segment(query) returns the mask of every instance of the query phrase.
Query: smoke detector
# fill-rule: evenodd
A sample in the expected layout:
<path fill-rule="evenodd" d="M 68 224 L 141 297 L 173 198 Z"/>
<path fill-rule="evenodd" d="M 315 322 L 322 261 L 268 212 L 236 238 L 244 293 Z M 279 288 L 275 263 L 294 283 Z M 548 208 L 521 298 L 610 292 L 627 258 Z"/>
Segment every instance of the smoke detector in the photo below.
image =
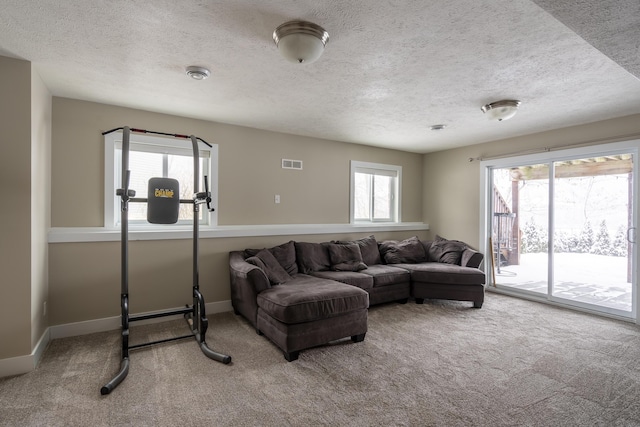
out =
<path fill-rule="evenodd" d="M 186 73 L 187 75 L 195 80 L 202 80 L 206 79 L 210 76 L 210 72 L 207 68 L 196 66 L 190 66 L 186 68 Z"/>

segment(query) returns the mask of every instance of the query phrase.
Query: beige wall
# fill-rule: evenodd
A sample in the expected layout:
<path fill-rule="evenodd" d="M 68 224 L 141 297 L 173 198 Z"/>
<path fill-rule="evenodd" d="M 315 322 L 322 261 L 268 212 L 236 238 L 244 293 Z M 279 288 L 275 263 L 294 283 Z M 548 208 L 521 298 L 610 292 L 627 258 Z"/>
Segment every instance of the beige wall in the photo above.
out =
<path fill-rule="evenodd" d="M 94 227 L 103 225 L 104 153 L 102 131 L 127 125 L 133 127 L 172 133 L 192 134 L 219 146 L 219 194 L 218 205 L 219 225 L 310 224 L 345 224 L 349 222 L 349 184 L 350 160 L 402 165 L 403 169 L 403 221 L 420 223 L 422 216 L 422 155 L 303 137 L 61 98 L 53 98 L 52 165 L 52 227 Z M 50 323 L 54 325 L 117 316 L 120 309 L 120 242 L 58 243 L 49 245 L 49 289 Z M 192 272 L 191 240 L 168 240 L 164 241 L 131 241 L 130 246 L 130 288 L 132 312 L 144 312 L 180 306 L 189 302 Z M 323 241 L 338 238 L 363 237 L 359 235 L 276 236 L 270 237 L 200 239 L 200 286 L 207 302 L 230 300 L 228 263 L 228 251 L 251 247 L 271 247 L 290 240 Z M 305 168 L 301 171 L 281 169 L 281 158 L 302 160 Z M 378 239 L 408 237 L 409 232 L 375 233 Z M 274 194 L 281 195 L 281 204 L 274 204 Z M 410 233 L 425 237 L 427 233 Z"/>
<path fill-rule="evenodd" d="M 29 354 L 47 326 L 119 315 L 119 242 L 45 244 L 47 227 L 98 227 L 103 225 L 104 160 L 102 131 L 125 125 L 156 130 L 196 135 L 219 146 L 219 225 L 347 223 L 349 214 L 349 160 L 403 165 L 403 221 L 430 223 L 431 232 L 375 232 L 377 239 L 405 238 L 409 233 L 424 238 L 437 234 L 479 245 L 479 162 L 469 162 L 468 158 L 502 156 L 536 148 L 619 139 L 640 133 L 640 115 L 424 155 L 340 143 L 67 99 L 51 97 L 29 62 L 0 57 L 0 97 L 0 126 L 4 135 L 0 145 L 0 183 L 9 191 L 3 199 L 0 218 L 6 226 L 0 244 L 0 342 L 0 360 Z M 131 241 L 131 308 L 136 313 L 188 304 L 191 281 L 191 244 L 190 240 Z M 201 239 L 201 287 L 208 302 L 229 300 L 228 251 L 251 247 L 270 247 L 292 239 L 317 242 L 335 238 L 357 238 L 362 234 L 354 233 L 330 236 L 316 235 Z M 280 158 L 304 160 L 304 171 L 281 170 Z M 42 316 L 42 304 L 47 300 L 49 317 Z M 282 204 L 273 204 L 273 194 L 281 194 Z"/>
<path fill-rule="evenodd" d="M 497 156 L 534 148 L 580 143 L 640 132 L 639 117 L 632 117 L 424 155 L 418 155 L 288 135 L 60 98 L 53 99 L 52 206 L 53 227 L 102 226 L 103 153 L 100 131 L 125 125 L 156 130 L 196 135 L 210 142 L 220 144 L 219 224 L 348 223 L 348 179 L 350 159 L 402 165 L 405 186 L 403 208 L 405 221 L 423 221 L 430 224 L 430 232 L 412 233 L 424 237 L 438 235 L 466 241 L 477 247 L 479 236 L 479 162 L 469 162 L 468 158 Z M 96 243 L 58 243 L 50 245 L 49 301 L 52 325 L 117 316 L 119 311 L 119 242 Z M 191 278 L 191 248 L 189 240 L 160 241 L 131 242 L 130 267 L 131 307 L 134 313 L 184 305 Z M 201 239 L 201 286 L 207 302 L 224 301 L 230 299 L 227 259 L 229 251 L 251 247 L 270 247 L 290 240 L 323 241 L 340 236 L 316 235 Z M 280 158 L 304 160 L 304 170 L 300 172 L 280 169 Z M 378 239 L 407 237 L 407 232 L 375 233 Z M 280 206 L 273 203 L 273 194 L 280 194 L 282 199 Z"/>
<path fill-rule="evenodd" d="M 58 243 L 50 245 L 50 276 L 49 297 L 51 326 L 120 315 L 120 242 L 103 242 L 98 243 Z M 191 240 L 170 240 L 166 241 L 132 241 L 129 246 L 130 254 L 129 280 L 131 313 L 137 313 L 178 307 L 191 303 L 192 269 L 192 255 Z M 249 248 L 271 247 L 292 240 L 318 242 L 334 239 L 348 239 L 362 237 L 362 233 L 327 235 L 309 235 L 200 239 L 200 288 L 207 303 L 230 300 L 228 251 Z M 377 240 L 407 238 L 410 232 L 375 232 Z M 426 238 L 426 232 L 411 232 L 421 238 Z"/>
<path fill-rule="evenodd" d="M 31 64 L 26 61 L 0 57 L 0 115 L 0 129 L 2 129 L 2 139 L 0 143 L 0 183 L 3 189 L 0 211 L 0 222 L 4 227 L 0 244 L 0 359 L 31 353 L 30 291 L 31 285 L 31 148 Z"/>
<path fill-rule="evenodd" d="M 290 135 L 93 103 L 54 97 L 53 101 L 52 202 L 52 227 L 94 227 L 103 225 L 104 152 L 102 131 L 127 125 L 133 127 L 179 134 L 193 134 L 209 142 L 219 144 L 219 194 L 218 205 L 219 225 L 349 223 L 349 161 L 354 160 L 401 165 L 403 169 L 403 222 L 422 221 L 422 155 Z M 305 163 L 302 171 L 281 169 L 281 158 L 301 160 Z M 281 203 L 277 205 L 273 202 L 275 193 L 281 195 Z"/>
<path fill-rule="evenodd" d="M 45 331 L 48 324 L 43 305 L 48 296 L 48 246 L 47 237 L 50 226 L 50 175 L 51 153 L 51 95 L 38 74 L 32 70 L 31 77 L 31 233 L 31 346 L 34 347 Z"/>
<path fill-rule="evenodd" d="M 469 158 L 489 158 L 522 153 L 545 148 L 556 148 L 576 144 L 591 144 L 640 138 L 640 115 L 626 117 L 498 141 L 424 155 L 423 166 L 424 175 L 423 220 L 430 225 L 430 235 L 440 234 L 444 237 L 466 241 L 475 247 L 479 247 L 480 161 L 469 162 Z"/>
<path fill-rule="evenodd" d="M 640 115 L 425 155 L 320 140 L 67 99 L 52 98 L 28 62 L 0 57 L 0 94 L 5 101 L 0 104 L 0 124 L 4 133 L 0 148 L 0 182 L 11 191 L 0 209 L 0 218 L 7 226 L 0 242 L 0 265 L 2 281 L 0 288 L 0 359 L 29 354 L 47 325 L 56 325 L 119 315 L 119 242 L 49 244 L 43 245 L 49 223 L 54 227 L 100 227 L 103 222 L 104 159 L 101 131 L 125 125 L 156 130 L 196 135 L 220 146 L 219 215 L 220 225 L 310 223 L 348 223 L 349 210 L 348 181 L 350 159 L 403 165 L 403 220 L 429 223 L 432 231 L 415 233 L 397 232 L 374 233 L 379 240 L 418 235 L 422 238 L 437 234 L 479 245 L 479 162 L 469 162 L 468 158 L 500 156 L 530 149 L 613 139 L 640 133 Z M 131 308 L 136 313 L 188 304 L 191 281 L 191 244 L 190 240 L 131 241 Z M 357 238 L 360 234 L 314 235 L 201 239 L 201 287 L 208 302 L 229 300 L 228 251 L 251 247 L 270 247 L 292 239 L 317 242 L 335 238 Z M 280 158 L 304 160 L 304 171 L 281 170 Z M 47 299 L 49 318 L 42 316 L 42 303 Z M 47 199 L 49 166 L 51 177 L 51 200 Z M 273 194 L 281 194 L 282 204 L 274 205 Z M 51 129 L 46 123 L 51 114 Z"/>

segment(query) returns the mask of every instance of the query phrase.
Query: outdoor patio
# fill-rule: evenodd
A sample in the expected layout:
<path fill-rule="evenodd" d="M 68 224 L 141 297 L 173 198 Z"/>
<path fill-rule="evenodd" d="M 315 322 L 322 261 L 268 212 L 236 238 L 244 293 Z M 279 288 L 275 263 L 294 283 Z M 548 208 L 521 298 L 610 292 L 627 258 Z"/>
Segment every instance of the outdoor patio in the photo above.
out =
<path fill-rule="evenodd" d="M 632 288 L 631 283 L 627 282 L 627 258 L 591 254 L 571 253 L 560 253 L 555 255 L 555 272 L 553 292 L 553 296 L 566 299 L 615 309 L 631 313 L 632 307 Z M 519 265 L 502 265 L 499 273 L 496 265 L 496 284 L 538 293 L 547 295 L 547 271 L 548 255 L 545 253 L 521 254 Z"/>

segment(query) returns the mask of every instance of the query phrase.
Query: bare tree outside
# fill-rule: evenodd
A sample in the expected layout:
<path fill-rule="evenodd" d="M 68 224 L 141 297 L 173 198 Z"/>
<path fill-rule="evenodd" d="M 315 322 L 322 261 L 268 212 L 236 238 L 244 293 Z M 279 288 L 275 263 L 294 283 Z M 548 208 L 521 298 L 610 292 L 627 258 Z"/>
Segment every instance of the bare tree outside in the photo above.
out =
<path fill-rule="evenodd" d="M 129 188 L 136 191 L 136 197 L 147 198 L 149 179 L 155 177 L 165 177 L 179 180 L 180 199 L 194 200 L 193 156 L 174 154 L 140 151 L 131 150 L 129 157 L 131 174 Z M 129 203 L 129 218 L 131 222 L 146 222 L 147 216 L 147 203 Z M 178 221 L 189 221 L 193 220 L 193 204 L 184 203 L 179 206 Z M 203 175 L 206 171 L 206 158 L 200 158 L 200 171 L 199 182 L 200 192 L 204 191 Z M 204 219 L 203 208 L 199 213 L 199 221 Z M 117 186 L 121 185 L 120 177 Z M 118 153 L 121 157 L 121 149 Z"/>

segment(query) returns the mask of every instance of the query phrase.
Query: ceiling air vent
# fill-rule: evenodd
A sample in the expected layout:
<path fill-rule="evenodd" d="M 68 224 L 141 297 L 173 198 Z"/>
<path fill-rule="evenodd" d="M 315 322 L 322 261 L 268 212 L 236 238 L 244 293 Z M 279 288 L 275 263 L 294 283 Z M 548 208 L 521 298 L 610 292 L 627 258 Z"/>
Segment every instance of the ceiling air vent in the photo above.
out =
<path fill-rule="evenodd" d="M 282 159 L 282 168 L 285 169 L 291 169 L 302 170 L 303 168 L 303 162 L 300 160 Z"/>

